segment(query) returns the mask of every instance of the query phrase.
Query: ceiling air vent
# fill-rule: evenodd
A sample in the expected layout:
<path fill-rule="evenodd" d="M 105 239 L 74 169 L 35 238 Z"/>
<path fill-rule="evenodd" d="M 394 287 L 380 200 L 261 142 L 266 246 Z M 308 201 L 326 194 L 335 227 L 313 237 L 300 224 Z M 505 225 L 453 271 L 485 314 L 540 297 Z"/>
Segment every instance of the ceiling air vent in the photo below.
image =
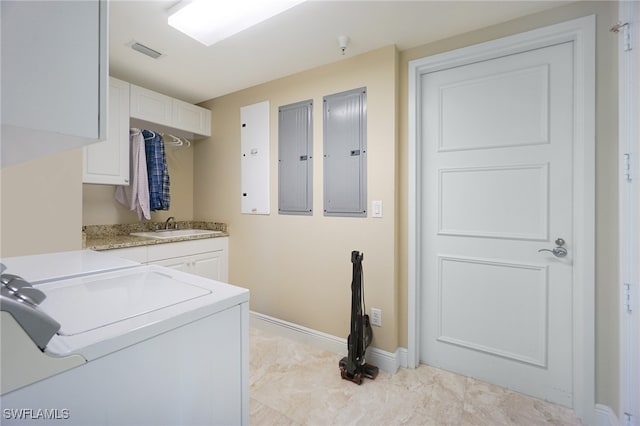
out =
<path fill-rule="evenodd" d="M 133 42 L 131 45 L 131 48 L 154 59 L 156 59 L 161 56 L 163 54 L 150 48 L 137 42 Z"/>

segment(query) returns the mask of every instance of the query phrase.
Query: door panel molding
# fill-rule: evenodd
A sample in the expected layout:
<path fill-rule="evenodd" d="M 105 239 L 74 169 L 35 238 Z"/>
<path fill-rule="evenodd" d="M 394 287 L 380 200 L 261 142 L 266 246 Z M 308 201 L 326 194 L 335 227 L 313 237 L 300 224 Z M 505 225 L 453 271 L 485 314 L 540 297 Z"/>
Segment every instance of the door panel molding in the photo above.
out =
<path fill-rule="evenodd" d="M 455 104 L 456 114 L 460 119 L 451 123 L 444 121 L 440 124 L 438 152 L 499 148 L 545 144 L 549 144 L 549 117 L 550 99 L 549 64 L 515 69 L 510 71 L 474 79 L 458 81 L 456 83 L 442 86 L 439 95 L 441 100 L 440 105 L 447 107 Z M 498 123 L 492 122 L 491 116 L 485 115 L 486 110 L 485 106 L 488 99 L 495 101 L 501 94 L 505 100 L 517 97 L 522 100 L 515 106 L 509 102 L 497 102 L 492 105 L 492 110 L 499 109 L 499 113 L 494 115 L 507 116 L 511 126 L 507 133 L 501 125 L 499 134 L 491 137 L 483 144 L 469 145 L 476 135 L 484 133 L 488 130 L 499 128 Z M 533 115 L 537 117 L 536 126 L 531 126 L 527 123 Z M 442 110 L 439 116 L 444 117 L 447 111 Z M 477 99 L 482 99 L 480 104 Z"/>
<path fill-rule="evenodd" d="M 438 284 L 439 290 L 438 319 L 439 341 L 541 367 L 547 367 L 548 329 L 547 319 L 548 303 L 548 266 L 518 263 L 507 260 L 438 255 Z M 465 294 L 468 300 L 476 300 L 487 295 L 492 299 L 493 321 L 484 322 L 480 312 L 475 312 L 476 304 L 465 304 L 459 294 Z M 526 292 L 529 300 L 534 298 L 537 302 L 534 310 L 522 311 L 522 305 L 517 302 L 520 295 L 510 294 L 514 289 L 512 284 L 517 275 L 520 279 L 518 287 L 527 286 Z M 535 341 L 520 341 L 521 346 L 517 348 L 503 345 L 513 339 L 501 338 L 505 334 L 527 335 L 520 332 L 526 328 L 534 328 Z M 445 312 L 464 312 L 467 321 L 462 322 L 456 321 L 456 317 L 450 319 L 443 316 Z M 473 275 L 478 281 L 468 282 L 459 278 L 464 274 Z M 491 274 L 491 280 L 482 280 Z"/>
<path fill-rule="evenodd" d="M 409 104 L 408 249 L 408 365 L 415 368 L 420 361 L 421 277 L 421 238 L 422 172 L 419 162 L 422 157 L 420 142 L 422 136 L 421 121 L 422 113 L 420 103 L 422 91 L 422 75 L 437 71 L 567 42 L 572 42 L 574 47 L 574 144 L 573 157 L 574 227 L 573 231 L 575 247 L 573 255 L 574 269 L 572 288 L 573 308 L 572 316 L 574 348 L 573 355 L 573 407 L 577 415 L 588 424 L 592 424 L 595 417 L 595 270 L 595 29 L 595 15 L 582 18 L 416 60 L 409 62 Z"/>
<path fill-rule="evenodd" d="M 473 237 L 496 238 L 494 239 L 545 241 L 549 239 L 549 164 L 537 164 L 507 165 L 488 167 L 444 168 L 439 171 L 438 186 L 438 235 L 451 235 Z M 484 188 L 498 189 L 500 200 L 491 200 L 488 204 L 492 211 L 478 211 L 479 206 L 473 200 L 488 199 L 492 195 L 485 192 Z M 468 199 L 469 205 L 461 208 L 459 199 L 456 203 L 448 201 L 446 193 L 454 193 L 456 197 Z M 524 233 L 511 232 L 508 228 L 522 225 L 526 221 L 530 222 L 530 232 Z M 475 214 L 470 217 L 476 223 L 463 223 L 468 210 L 474 210 Z M 490 217 L 494 223 L 477 223 L 480 217 Z M 527 197 L 521 195 L 521 188 L 528 188 Z M 528 203 L 523 203 L 524 198 L 527 198 Z M 463 174 L 469 175 L 465 180 Z M 505 176 L 510 172 L 512 176 Z M 518 211 L 517 216 L 512 213 Z"/>

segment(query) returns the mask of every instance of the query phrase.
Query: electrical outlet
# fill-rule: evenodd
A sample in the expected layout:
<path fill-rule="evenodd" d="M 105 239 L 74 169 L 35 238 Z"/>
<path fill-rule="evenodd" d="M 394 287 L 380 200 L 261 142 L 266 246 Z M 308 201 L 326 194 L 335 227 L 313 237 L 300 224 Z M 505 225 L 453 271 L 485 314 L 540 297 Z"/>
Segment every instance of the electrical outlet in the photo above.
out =
<path fill-rule="evenodd" d="M 375 308 L 371 308 L 371 325 L 381 327 L 382 325 L 382 313 L 381 309 Z"/>

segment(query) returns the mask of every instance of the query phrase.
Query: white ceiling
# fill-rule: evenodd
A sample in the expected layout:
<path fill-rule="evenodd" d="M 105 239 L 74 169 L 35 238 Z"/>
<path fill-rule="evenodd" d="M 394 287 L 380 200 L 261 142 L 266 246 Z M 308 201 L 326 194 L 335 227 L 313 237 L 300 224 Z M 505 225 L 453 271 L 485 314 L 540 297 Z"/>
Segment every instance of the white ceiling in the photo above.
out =
<path fill-rule="evenodd" d="M 130 82 L 189 102 L 196 103 L 325 64 L 342 60 L 369 51 L 392 44 L 402 50 L 558 6 L 569 2 L 551 1 L 435 1 L 309 0 L 273 18 L 210 47 L 205 46 L 167 25 L 167 10 L 175 4 L 176 0 L 110 0 L 110 71 L 112 75 Z M 155 60 L 133 50 L 129 46 L 134 40 L 164 54 Z M 340 52 L 336 38 L 341 35 L 348 35 L 351 41 L 344 57 Z"/>

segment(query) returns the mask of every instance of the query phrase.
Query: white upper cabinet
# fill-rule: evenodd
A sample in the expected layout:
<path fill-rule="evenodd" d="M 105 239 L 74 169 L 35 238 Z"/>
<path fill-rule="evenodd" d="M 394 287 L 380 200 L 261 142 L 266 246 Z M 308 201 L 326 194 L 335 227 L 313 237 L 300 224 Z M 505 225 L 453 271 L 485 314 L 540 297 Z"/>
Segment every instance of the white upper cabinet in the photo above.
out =
<path fill-rule="evenodd" d="M 144 88 L 110 77 L 108 96 L 108 109 L 109 113 L 108 128 L 108 140 L 85 147 L 83 163 L 83 183 L 122 185 L 129 185 L 130 167 L 130 154 L 129 127 L 136 127 L 141 123 L 130 122 L 130 118 L 144 121 L 152 124 L 147 128 L 165 130 L 178 129 L 191 135 L 210 136 L 211 111 Z"/>
<path fill-rule="evenodd" d="M 172 121 L 172 98 L 168 96 L 131 84 L 130 112 L 131 117 L 151 122 L 169 126 Z"/>
<path fill-rule="evenodd" d="M 84 147 L 83 174 L 83 183 L 128 185 L 130 172 L 129 123 L 129 107 L 130 87 L 129 83 L 111 77 L 109 81 L 108 102 L 109 119 L 108 128 L 108 140 Z"/>
<path fill-rule="evenodd" d="M 56 1 L 0 1 L 1 27 L 2 133 L 2 166 L 18 163 L 106 139 L 107 123 L 106 96 L 108 81 L 108 21 L 107 2 L 98 0 L 68 2 Z"/>
<path fill-rule="evenodd" d="M 174 127 L 185 130 L 192 133 L 207 136 L 211 135 L 210 123 L 211 115 L 211 111 L 186 102 L 175 99 L 172 100 L 172 110 L 174 123 Z"/>
<path fill-rule="evenodd" d="M 185 131 L 196 135 L 207 136 L 211 136 L 211 114 L 210 110 L 193 105 L 189 103 L 131 84 L 131 97 L 130 108 L 131 118 L 138 119 L 176 129 Z"/>

